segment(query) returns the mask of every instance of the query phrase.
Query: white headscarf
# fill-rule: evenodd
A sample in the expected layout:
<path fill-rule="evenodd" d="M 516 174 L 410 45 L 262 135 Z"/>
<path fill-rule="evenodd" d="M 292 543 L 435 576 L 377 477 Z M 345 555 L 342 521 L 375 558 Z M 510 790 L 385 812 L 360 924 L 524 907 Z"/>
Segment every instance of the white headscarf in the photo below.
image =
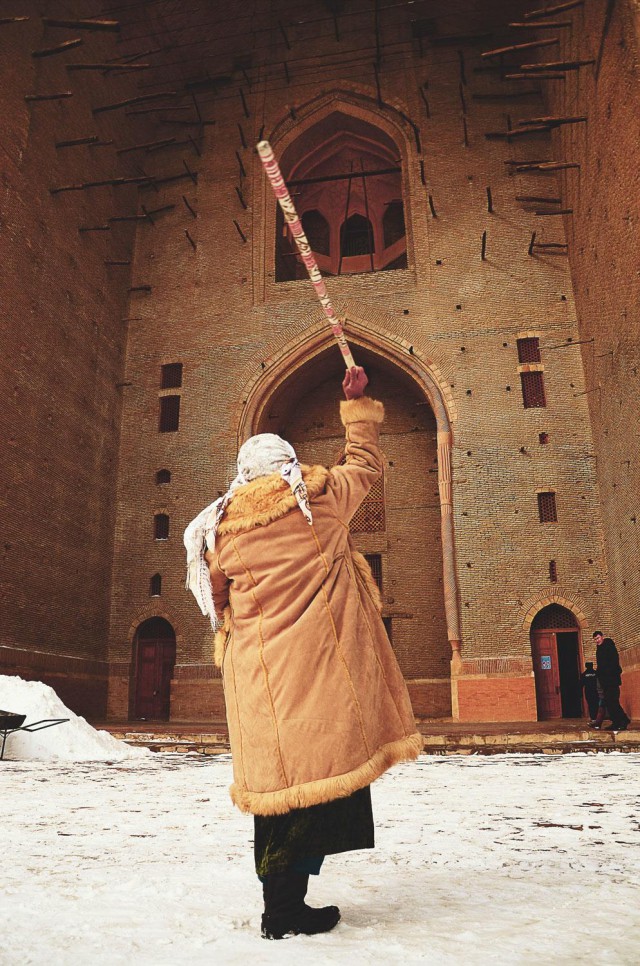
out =
<path fill-rule="evenodd" d="M 238 474 L 231 484 L 226 494 L 205 508 L 187 527 L 184 533 L 184 542 L 187 553 L 187 568 L 186 587 L 192 591 L 203 614 L 209 616 L 214 630 L 221 624 L 221 617 L 216 614 L 211 587 L 209 571 L 205 558 L 206 549 L 213 551 L 218 527 L 226 509 L 238 488 L 258 478 L 278 472 L 289 485 L 301 511 L 311 526 L 312 516 L 306 487 L 295 451 L 290 444 L 275 434 L 265 433 L 250 438 L 240 449 L 237 460 Z"/>

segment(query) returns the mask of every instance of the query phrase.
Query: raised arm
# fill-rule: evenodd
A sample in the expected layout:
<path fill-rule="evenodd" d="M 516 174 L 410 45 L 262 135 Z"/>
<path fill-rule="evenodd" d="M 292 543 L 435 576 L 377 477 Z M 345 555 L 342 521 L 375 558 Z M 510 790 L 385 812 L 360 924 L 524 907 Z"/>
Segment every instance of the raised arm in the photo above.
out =
<path fill-rule="evenodd" d="M 368 381 L 363 367 L 354 367 L 348 371 L 342 385 L 347 400 L 341 402 L 340 410 L 341 418 L 346 431 L 346 464 L 332 468 L 328 485 L 335 495 L 339 515 L 345 524 L 349 522 L 374 483 L 382 474 L 382 455 L 378 444 L 379 428 L 384 416 L 384 407 L 381 403 L 363 395 Z"/>

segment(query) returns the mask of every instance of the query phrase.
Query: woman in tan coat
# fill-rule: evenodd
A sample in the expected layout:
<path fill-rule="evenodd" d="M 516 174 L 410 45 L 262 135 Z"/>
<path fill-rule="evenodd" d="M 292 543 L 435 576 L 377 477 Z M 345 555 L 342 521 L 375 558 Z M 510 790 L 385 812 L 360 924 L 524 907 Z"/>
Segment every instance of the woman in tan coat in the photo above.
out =
<path fill-rule="evenodd" d="M 362 395 L 368 379 L 359 366 L 345 376 L 341 417 L 346 429 L 346 463 L 328 470 L 320 466 L 300 467 L 290 445 L 273 434 L 261 434 L 245 443 L 238 456 L 239 475 L 227 495 L 200 514 L 184 534 L 190 561 L 190 585 L 203 609 L 223 624 L 216 636 L 216 660 L 222 671 L 234 773 L 231 797 L 241 810 L 255 814 L 256 869 L 263 883 L 265 904 L 261 933 L 268 938 L 330 930 L 341 917 L 337 908 L 311 909 L 304 902 L 309 873 L 318 873 L 324 855 L 374 845 L 369 784 L 396 762 L 417 757 L 422 747 L 405 684 L 380 617 L 380 596 L 365 559 L 350 545 L 349 522 L 383 469 L 377 434 L 385 413 L 382 404 Z M 208 572 L 205 577 L 202 555 L 205 543 Z"/>

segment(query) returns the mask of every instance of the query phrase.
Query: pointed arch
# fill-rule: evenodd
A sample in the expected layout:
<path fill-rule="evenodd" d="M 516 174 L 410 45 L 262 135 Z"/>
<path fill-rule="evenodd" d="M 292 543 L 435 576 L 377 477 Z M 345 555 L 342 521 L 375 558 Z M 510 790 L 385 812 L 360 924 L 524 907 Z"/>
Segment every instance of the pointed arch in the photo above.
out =
<path fill-rule="evenodd" d="M 452 672 L 457 673 L 461 663 L 461 636 L 459 606 L 459 592 L 455 554 L 452 481 L 451 468 L 455 407 L 451 391 L 438 368 L 427 360 L 405 340 L 400 340 L 389 331 L 373 325 L 370 320 L 356 319 L 350 311 L 344 324 L 356 355 L 359 346 L 389 362 L 416 383 L 434 413 L 437 431 L 438 486 L 440 501 L 444 603 L 448 639 L 452 649 Z M 259 432 L 271 401 L 293 375 L 334 344 L 333 336 L 325 321 L 306 331 L 303 338 L 295 339 L 269 360 L 269 364 L 252 382 L 247 390 L 238 422 L 238 447 L 250 436 Z"/>
<path fill-rule="evenodd" d="M 559 587 L 540 592 L 533 600 L 530 600 L 521 614 L 522 626 L 524 631 L 529 632 L 534 619 L 539 612 L 551 604 L 557 604 L 572 612 L 576 618 L 581 631 L 588 627 L 588 619 L 575 594 Z"/>
<path fill-rule="evenodd" d="M 375 129 L 379 134 L 386 160 L 375 166 L 386 168 L 392 163 L 403 172 L 416 156 L 415 126 L 401 105 L 381 104 L 368 92 L 338 88 L 321 95 L 295 108 L 295 117 L 288 115 L 275 125 L 269 138 L 276 154 L 283 164 L 285 179 L 292 176 L 288 169 L 287 152 L 292 145 L 313 136 L 312 129 L 321 125 L 332 114 L 342 115 L 354 126 L 360 125 L 363 144 L 366 140 L 366 128 Z M 262 279 L 262 293 L 255 292 L 261 302 L 275 295 L 276 278 L 294 280 L 298 273 L 292 269 L 284 270 L 284 263 L 296 262 L 294 248 L 277 254 L 275 241 L 278 227 L 278 209 L 274 203 L 271 190 L 257 166 L 254 190 L 256 210 L 262 213 L 262 229 L 253 248 L 255 276 Z M 413 239 L 413 193 L 416 189 L 409 178 L 400 176 L 396 187 L 388 195 L 385 202 L 393 199 L 403 206 L 405 235 L 386 248 L 383 244 L 382 215 L 375 219 L 374 235 L 380 236 L 375 246 L 378 251 L 375 270 L 396 269 L 413 269 L 415 263 Z M 318 260 L 322 272 L 340 274 L 339 260 L 320 255 Z M 362 256 L 362 266 L 357 261 L 341 267 L 357 272 L 370 270 L 368 256 Z M 338 228 L 332 228 L 332 251 L 339 252 L 339 226 L 345 218 L 340 218 Z M 366 206 L 358 214 L 366 216 Z M 369 147 L 377 151 L 372 140 Z M 319 207 L 316 200 L 308 202 Z"/>

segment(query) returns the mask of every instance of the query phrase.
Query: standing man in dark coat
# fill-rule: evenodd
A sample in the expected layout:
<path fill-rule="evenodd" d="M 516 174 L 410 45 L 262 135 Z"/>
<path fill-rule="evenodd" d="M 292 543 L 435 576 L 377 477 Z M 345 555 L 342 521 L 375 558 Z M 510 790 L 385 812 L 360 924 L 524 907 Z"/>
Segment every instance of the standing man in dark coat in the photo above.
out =
<path fill-rule="evenodd" d="M 597 677 L 593 662 L 586 662 L 585 666 L 585 670 L 582 674 L 580 680 L 581 686 L 584 692 L 584 697 L 588 707 L 591 723 L 595 722 L 598 713 L 599 699 L 597 685 Z"/>
<path fill-rule="evenodd" d="M 616 646 L 612 638 L 605 638 L 601 631 L 596 631 L 593 635 L 596 645 L 596 671 L 599 683 L 604 693 L 604 699 L 612 724 L 604 730 L 612 731 L 625 731 L 631 721 L 619 702 L 622 671 Z"/>

